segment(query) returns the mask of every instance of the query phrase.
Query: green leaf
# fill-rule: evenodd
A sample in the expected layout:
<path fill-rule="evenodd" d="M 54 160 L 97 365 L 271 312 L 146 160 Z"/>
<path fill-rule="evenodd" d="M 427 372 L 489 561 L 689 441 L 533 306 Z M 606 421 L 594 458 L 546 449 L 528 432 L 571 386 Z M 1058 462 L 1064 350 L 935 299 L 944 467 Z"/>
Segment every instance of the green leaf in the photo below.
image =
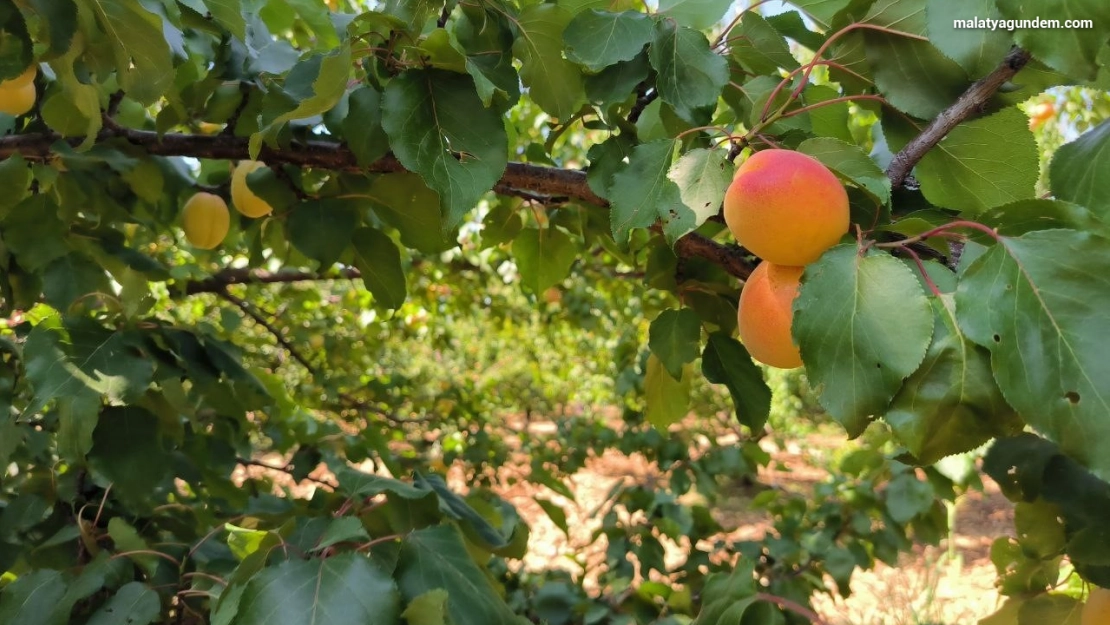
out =
<path fill-rule="evenodd" d="M 1057 199 L 1074 202 L 1086 207 L 1104 220 L 1110 220 L 1110 165 L 1107 160 L 1110 155 L 1110 121 L 1104 121 L 1093 129 L 1081 135 L 1075 140 L 1060 147 L 1055 153 L 1049 168 L 1049 180 L 1052 193 Z"/>
<path fill-rule="evenodd" d="M 800 348 L 808 377 L 820 394 L 820 402 L 853 438 L 862 433 L 872 416 L 883 413 L 905 378 L 914 372 L 922 362 L 932 336 L 933 320 L 929 304 L 919 282 L 906 266 L 886 253 L 872 252 L 860 255 L 854 245 L 841 245 L 831 249 L 805 270 L 799 295 L 794 302 L 793 336 Z"/>
<path fill-rule="evenodd" d="M 566 57 L 570 60 L 583 65 L 592 72 L 598 72 L 621 61 L 629 61 L 638 56 L 645 45 L 651 40 L 653 32 L 652 20 L 646 14 L 636 11 L 627 11 L 616 13 L 591 9 L 578 14 L 567 25 L 563 33 Z"/>
<path fill-rule="evenodd" d="M 719 572 L 711 574 L 707 579 L 703 595 L 703 606 L 692 625 L 731 625 L 741 623 L 741 619 L 748 608 L 757 601 L 754 570 L 751 562 L 743 558 L 730 573 Z"/>
<path fill-rule="evenodd" d="M 772 75 L 779 69 L 793 70 L 799 66 L 783 36 L 760 15 L 753 11 L 746 11 L 743 16 L 740 23 L 729 32 L 729 54 L 746 69 L 755 75 Z"/>
<path fill-rule="evenodd" d="M 369 86 L 362 86 L 350 93 L 348 103 L 348 112 L 342 123 L 342 130 L 348 146 L 355 155 L 360 166 L 368 166 L 389 152 L 389 141 L 382 126 L 381 93 Z"/>
<path fill-rule="evenodd" d="M 498 245 L 514 240 L 523 228 L 523 222 L 519 213 L 520 203 L 514 199 L 505 198 L 489 211 L 483 220 L 481 235 L 483 247 Z"/>
<path fill-rule="evenodd" d="M 1018 613 L 1018 625 L 1036 625 L 1050 623 L 1054 625 L 1082 625 L 1083 604 L 1073 597 L 1054 593 L 1046 593 L 1028 599 L 1021 604 Z"/>
<path fill-rule="evenodd" d="M 1100 0 L 1041 0 L 1036 4 L 1034 13 L 1030 14 L 1027 5 L 1017 0 L 998 0 L 996 5 L 1004 18 L 1020 20 L 1040 17 L 1057 20 L 1062 24 L 1067 20 L 1084 19 L 1093 20 L 1094 28 L 1085 29 L 1073 28 L 1063 31 L 1051 28 L 1018 28 L 1013 32 L 1017 45 L 1027 50 L 1037 59 L 1073 78 L 1084 80 L 1094 79 L 1098 66 L 1096 59 L 1107 38 L 1105 28 L 1110 21 L 1110 5 Z"/>
<path fill-rule="evenodd" d="M 59 311 L 67 311 L 76 300 L 90 294 L 112 292 L 107 277 L 102 268 L 86 256 L 79 253 L 70 253 L 50 263 L 43 272 L 43 294 L 47 303 Z"/>
<path fill-rule="evenodd" d="M 6 190 L 4 196 L 0 198 L 0 222 L 7 213 L 7 209 L 18 204 L 25 198 L 32 179 L 32 171 L 29 163 L 23 159 L 21 155 L 15 154 L 0 162 L 0 187 Z"/>
<path fill-rule="evenodd" d="M 441 213 L 439 195 L 425 184 L 419 175 L 406 172 L 375 177 L 370 186 L 370 198 L 374 204 L 375 213 L 385 222 L 398 230 L 402 243 L 406 246 L 428 254 L 438 253 L 457 246 L 457 232 L 445 230 Z"/>
<path fill-rule="evenodd" d="M 1000 20 L 1001 14 L 994 0 L 927 0 L 925 9 L 927 34 L 931 43 L 945 55 L 954 60 L 973 78 L 979 78 L 994 70 L 1009 51 L 1012 44 L 1012 35 L 1005 30 L 977 29 L 958 29 L 953 26 L 954 20 L 979 18 Z"/>
<path fill-rule="evenodd" d="M 697 30 L 705 30 L 710 28 L 718 22 L 725 14 L 731 4 L 731 0 L 660 0 L 658 7 L 658 12 L 682 26 Z"/>
<path fill-rule="evenodd" d="M 407 295 L 407 285 L 399 251 L 391 238 L 378 230 L 364 227 L 355 231 L 351 237 L 355 253 L 355 266 L 360 270 L 364 284 L 372 293 L 376 302 L 386 309 L 398 309 L 404 302 Z"/>
<path fill-rule="evenodd" d="M 569 11 L 555 4 L 533 4 L 521 12 L 517 24 L 521 31 L 513 45 L 514 54 L 521 60 L 520 79 L 529 90 L 529 97 L 546 112 L 558 120 L 568 120 L 586 103 L 582 73 L 574 63 L 563 58 L 563 33 L 573 16 Z"/>
<path fill-rule="evenodd" d="M 989 352 L 969 341 L 958 328 L 953 297 L 947 294 L 933 299 L 935 322 L 932 342 L 919 369 L 907 379 L 884 416 L 899 441 L 923 464 L 933 464 L 946 456 L 974 449 L 999 434 L 1011 434 L 1023 427 L 1013 410 L 1005 402 L 993 378 Z"/>
<path fill-rule="evenodd" d="M 792 0 L 791 4 L 801 9 L 817 23 L 826 29 L 832 26 L 842 12 L 849 8 L 849 6 L 853 4 L 853 0 Z"/>
<path fill-rule="evenodd" d="M 352 516 L 346 516 L 328 520 L 326 529 L 312 551 L 320 551 L 330 546 L 341 543 L 354 541 L 363 542 L 368 541 L 370 538 L 359 518 Z"/>
<path fill-rule="evenodd" d="M 263 141 L 273 141 L 282 127 L 289 121 L 308 118 L 325 113 L 339 103 L 346 92 L 352 66 L 350 43 L 346 43 L 327 54 L 318 54 L 301 61 L 290 70 L 281 88 L 268 93 L 263 110 L 262 127 L 250 137 L 250 155 L 252 159 L 257 159 Z"/>
<path fill-rule="evenodd" d="M 966 88 L 968 81 L 966 72 L 954 61 L 945 56 L 929 42 L 904 36 L 868 29 L 864 34 L 866 57 L 870 64 L 875 84 L 893 106 L 914 116 L 929 120 L 950 105 Z M 872 7 L 863 21 L 921 37 L 926 34 L 925 5 L 919 0 L 879 0 Z"/>
<path fill-rule="evenodd" d="M 698 110 L 715 109 L 718 98 L 729 79 L 728 63 L 725 59 L 711 50 L 708 39 L 702 32 L 685 27 L 680 27 L 670 20 L 661 20 L 656 24 L 655 38 L 649 49 L 649 61 L 658 74 L 656 84 L 662 101 L 672 106 L 680 117 L 691 123 L 698 123 Z"/>
<path fill-rule="evenodd" d="M 319 261 L 322 268 L 326 268 L 335 263 L 351 243 L 354 231 L 358 222 L 358 204 L 352 199 L 327 198 L 307 200 L 296 205 L 288 216 L 287 227 L 290 242 L 296 249 L 309 258 Z"/>
<path fill-rule="evenodd" d="M 459 530 L 453 525 L 438 525 L 417 530 L 409 534 L 403 542 L 395 576 L 403 597 L 410 602 L 432 590 L 445 589 L 448 595 L 447 611 L 456 625 L 517 625 L 517 621 L 512 611 L 498 594 L 486 574 L 471 559 Z"/>
<path fill-rule="evenodd" d="M 689 393 L 692 376 L 689 372 L 689 367 L 684 367 L 682 376 L 677 379 L 669 374 L 662 362 L 657 356 L 651 354 L 648 359 L 643 382 L 644 386 L 646 407 L 645 415 L 649 423 L 659 430 L 665 431 L 669 426 L 685 417 L 689 409 Z"/>
<path fill-rule="evenodd" d="M 97 0 L 91 3 L 91 8 L 110 45 L 119 79 L 120 85 L 129 97 L 145 105 L 152 105 L 173 85 L 174 75 L 170 48 L 164 35 L 162 19 L 133 0 Z"/>
<path fill-rule="evenodd" d="M 733 176 L 734 168 L 723 151 L 703 148 L 696 148 L 682 155 L 670 168 L 666 177 L 678 186 L 680 200 L 695 216 L 692 229 L 700 226 L 707 220 L 720 212 L 724 197 Z"/>
<path fill-rule="evenodd" d="M 753 432 L 762 432 L 770 413 L 772 395 L 771 391 L 764 379 L 762 371 L 753 361 L 744 346 L 728 334 L 720 332 L 710 334 L 702 356 L 702 372 L 708 381 L 715 384 L 724 384 L 729 391 L 736 409 L 739 422 L 747 427 Z"/>
<path fill-rule="evenodd" d="M 1008 107 L 999 113 L 960 124 L 922 158 L 915 171 L 926 199 L 938 206 L 963 211 L 973 215 L 1001 204 L 1034 197 L 1034 186 L 1039 170 L 1036 141 L 1028 128 L 1027 117 L 1014 107 Z"/>
<path fill-rule="evenodd" d="M 528 228 L 521 231 L 514 240 L 512 250 L 523 283 L 534 293 L 540 293 L 566 278 L 572 265 L 577 258 L 579 250 L 569 235 L 554 226 L 542 229 Z"/>
<path fill-rule="evenodd" d="M 59 570 L 41 569 L 20 576 L 14 581 L 5 587 L 0 595 L 0 622 L 24 625 L 53 625 L 56 621 L 55 607 L 61 602 L 66 590 L 66 585 Z"/>
<path fill-rule="evenodd" d="M 214 20 L 225 28 L 238 39 L 246 40 L 246 23 L 242 11 L 240 0 L 204 0 L 204 4 Z"/>
<path fill-rule="evenodd" d="M 413 33 L 420 33 L 424 28 L 425 24 L 437 13 L 444 4 L 435 0 L 387 0 L 384 4 L 384 11 L 405 21 Z"/>
<path fill-rule="evenodd" d="M 695 360 L 698 356 L 701 333 L 701 323 L 699 317 L 693 310 L 685 308 L 677 310 L 671 309 L 663 311 L 652 322 L 649 329 L 649 346 L 652 352 L 664 366 L 672 378 L 680 379 L 685 365 Z"/>
<path fill-rule="evenodd" d="M 2 2 L 0 6 L 0 81 L 16 78 L 33 62 L 33 44 L 24 18 L 17 6 L 10 2 Z"/>
<path fill-rule="evenodd" d="M 408 625 L 449 625 L 451 621 L 448 616 L 447 607 L 449 595 L 445 589 L 432 589 L 412 599 L 409 603 L 402 615 Z"/>
<path fill-rule="evenodd" d="M 89 453 L 89 465 L 107 480 L 113 482 L 115 491 L 135 501 L 147 501 L 151 491 L 170 475 L 172 459 L 163 447 L 160 421 L 157 416 L 138 406 L 108 407 L 101 414 L 93 434 L 93 446 Z"/>
<path fill-rule="evenodd" d="M 154 372 L 154 364 L 144 350 L 143 341 L 134 335 L 123 332 L 114 332 L 92 322 L 78 319 L 67 323 L 71 344 L 70 352 L 72 359 L 84 374 L 82 378 L 86 385 L 113 403 L 135 403 L 146 393 Z"/>
<path fill-rule="evenodd" d="M 367 557 L 361 554 L 349 552 L 324 559 L 286 561 L 275 567 L 266 568 L 250 580 L 243 594 L 235 625 L 261 625 L 273 623 L 276 614 L 283 625 L 340 625 L 352 623 L 395 623 L 400 617 L 400 598 L 394 581 Z"/>
<path fill-rule="evenodd" d="M 70 47 L 73 37 L 77 30 L 78 10 L 74 0 L 31 0 L 28 9 L 31 13 L 37 15 L 40 25 L 40 31 L 33 36 L 36 41 L 48 43 L 48 48 L 45 58 L 54 58 L 63 55 Z"/>
<path fill-rule="evenodd" d="M 158 594 L 141 582 L 132 582 L 123 586 L 87 621 L 87 625 L 145 625 L 152 622 L 160 616 L 161 604 Z"/>
<path fill-rule="evenodd" d="M 996 230 L 998 234 L 1009 236 L 1018 236 L 1030 231 L 1056 229 L 1069 229 L 1107 232 L 1107 224 L 1098 220 L 1084 207 L 1064 201 L 1043 199 L 1031 199 L 1011 203 L 996 207 L 976 216 L 975 220 Z M 974 238 L 983 243 L 990 243 L 986 235 L 974 234 Z"/>
<path fill-rule="evenodd" d="M 936 498 L 934 491 L 929 482 L 917 479 L 911 471 L 899 475 L 889 482 L 885 491 L 885 505 L 888 513 L 898 524 L 904 524 L 919 515 L 924 514 L 931 509 Z"/>
<path fill-rule="evenodd" d="M 640 53 L 632 61 L 620 62 L 605 69 L 597 74 L 585 76 L 585 86 L 588 99 L 592 102 L 604 104 L 609 104 L 627 101 L 635 91 L 636 86 L 648 77 L 650 68 L 646 53 Z M 620 135 L 613 137 L 627 140 L 627 136 Z"/>
<path fill-rule="evenodd" d="M 382 106 L 382 122 L 395 155 L 407 169 L 420 174 L 430 188 L 438 192 L 447 229 L 453 229 L 473 207 L 481 196 L 499 180 L 507 164 L 507 138 L 501 118 L 495 111 L 483 107 L 470 77 L 439 70 L 409 70 L 392 79 L 386 88 Z"/>
<path fill-rule="evenodd" d="M 660 217 L 665 220 L 666 233 L 671 244 L 681 236 L 694 228 L 696 218 L 693 212 L 682 203 L 679 187 L 667 177 L 671 166 L 675 144 L 672 140 L 664 139 L 636 145 L 627 161 L 613 176 L 606 193 L 612 204 L 610 211 L 611 229 L 614 239 L 622 245 L 627 243 L 633 229 L 651 227 Z"/>
<path fill-rule="evenodd" d="M 536 497 L 533 499 L 542 508 L 549 518 L 565 535 L 569 535 L 569 527 L 566 512 L 562 507 L 547 499 Z"/>
<path fill-rule="evenodd" d="M 1110 409 L 1110 359 L 1106 358 L 1110 309 L 1110 257 L 1106 255 L 1110 240 L 1093 234 L 1068 230 L 1033 231 L 1016 238 L 1004 237 L 965 270 L 955 295 L 960 324 L 969 339 L 991 350 L 994 375 L 1006 399 L 1029 424 L 1060 444 L 1063 449 L 1085 463 L 1103 479 L 1110 478 L 1110 422 L 1104 417 Z"/>
<path fill-rule="evenodd" d="M 839 176 L 862 188 L 882 205 L 889 203 L 891 192 L 891 184 L 889 179 L 873 160 L 859 146 L 829 137 L 819 137 L 805 140 L 797 146 L 797 151 L 813 156 Z"/>

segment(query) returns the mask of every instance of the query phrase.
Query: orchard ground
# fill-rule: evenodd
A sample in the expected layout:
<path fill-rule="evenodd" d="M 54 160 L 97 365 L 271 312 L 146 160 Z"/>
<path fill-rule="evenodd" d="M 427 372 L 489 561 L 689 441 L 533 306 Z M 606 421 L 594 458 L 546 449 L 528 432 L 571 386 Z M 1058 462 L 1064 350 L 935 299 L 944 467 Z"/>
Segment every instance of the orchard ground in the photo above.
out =
<path fill-rule="evenodd" d="M 950 556 L 948 541 L 936 547 L 918 545 L 894 567 L 879 563 L 874 570 L 854 573 L 851 597 L 814 595 L 815 608 L 832 625 L 950 625 L 973 623 L 997 610 L 1002 600 L 995 587 L 997 573 L 988 556 L 993 539 L 1013 533 L 1013 507 L 999 491 L 998 485 L 983 473 L 984 488 L 959 498 Z M 598 513 L 618 483 L 658 483 L 662 476 L 658 466 L 638 454 L 626 455 L 610 448 L 564 482 L 576 495 L 575 502 L 525 479 L 529 460 L 522 454 L 500 468 L 493 490 L 516 508 L 530 528 L 529 552 L 518 565 L 534 572 L 560 568 L 577 575 L 582 570 L 572 558 L 583 560 L 593 572 L 605 561 L 605 538 L 591 542 L 591 534 L 602 525 Z M 862 444 L 844 440 L 843 433 L 828 425 L 775 442 L 771 436 L 759 442 L 774 460 L 760 471 L 756 484 L 733 483 L 725 487 L 728 495 L 714 513 L 723 526 L 740 528 L 726 536 L 733 540 L 760 540 L 772 527 L 767 512 L 751 509 L 751 497 L 762 489 L 773 488 L 808 494 L 815 484 L 830 476 L 825 467 Z M 318 484 L 308 479 L 297 485 L 289 475 L 254 466 L 240 468 L 236 477 L 267 475 L 279 490 L 287 487 L 294 496 L 309 497 Z M 554 433 L 556 423 L 549 419 L 519 416 L 505 421 L 507 430 L 537 434 Z M 536 497 L 548 498 L 566 511 L 570 536 L 564 534 L 535 501 Z M 465 493 L 469 488 L 463 465 L 457 463 L 447 468 L 448 483 L 458 492 Z M 669 565 L 681 559 L 687 550 L 664 539 Z M 284 465 L 287 460 L 276 455 L 257 459 L 269 465 Z M 717 444 L 725 445 L 736 441 L 736 434 L 722 431 Z M 311 477 L 326 481 L 332 477 L 322 464 Z M 587 572 L 584 587 L 596 593 L 597 584 Z M 608 425 L 620 427 L 615 411 Z M 372 465 L 359 468 L 372 472 Z"/>

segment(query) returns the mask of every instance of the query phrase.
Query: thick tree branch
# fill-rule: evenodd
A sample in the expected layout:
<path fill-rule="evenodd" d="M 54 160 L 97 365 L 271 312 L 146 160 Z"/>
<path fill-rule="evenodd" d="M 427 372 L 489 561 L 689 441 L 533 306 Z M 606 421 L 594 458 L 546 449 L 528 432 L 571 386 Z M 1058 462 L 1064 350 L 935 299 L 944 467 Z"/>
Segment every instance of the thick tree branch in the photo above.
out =
<path fill-rule="evenodd" d="M 240 160 L 249 158 L 247 139 L 228 135 L 199 135 L 168 133 L 161 136 L 154 132 L 136 130 L 113 125 L 102 129 L 96 138 L 98 143 L 123 141 L 156 156 L 186 156 L 211 159 Z M 504 192 L 511 189 L 518 195 L 526 193 L 535 198 L 563 198 L 605 208 L 609 206 L 607 201 L 594 193 L 587 184 L 585 172 L 516 162 L 510 162 L 496 187 Z M 285 164 L 302 167 L 354 172 L 383 173 L 396 173 L 407 171 L 395 157 L 388 155 L 366 166 L 360 166 L 353 152 L 344 145 L 329 141 L 311 140 L 298 143 L 289 149 L 276 150 L 267 146 L 262 147 L 259 159 L 271 165 Z M 693 233 L 679 239 L 674 250 L 681 256 L 698 256 L 720 265 L 731 274 L 745 279 L 752 269 L 739 251 Z M 45 159 L 60 149 L 59 142 L 77 145 L 81 139 L 65 139 L 53 133 L 33 133 L 0 138 L 0 160 L 17 153 L 28 159 Z M 203 282 L 191 284 L 189 293 L 204 292 L 219 292 L 218 284 Z M 282 278 L 246 280 L 250 282 L 287 282 L 320 278 L 305 276 L 299 279 L 285 273 Z"/>
<path fill-rule="evenodd" d="M 996 69 L 970 86 L 953 104 L 939 114 L 927 127 L 894 156 L 886 172 L 894 188 L 900 188 L 915 165 L 950 132 L 958 125 L 977 112 L 996 94 L 999 89 L 1027 64 L 1031 57 L 1028 52 L 1015 46 Z"/>
<path fill-rule="evenodd" d="M 358 279 L 362 277 L 358 269 L 352 268 L 343 268 L 333 272 L 325 273 L 297 270 L 284 270 L 276 272 L 245 268 L 234 268 L 223 270 L 207 278 L 188 282 L 185 286 L 185 295 L 192 295 L 202 293 L 222 293 L 227 286 L 239 284 L 266 284 L 329 280 Z"/>

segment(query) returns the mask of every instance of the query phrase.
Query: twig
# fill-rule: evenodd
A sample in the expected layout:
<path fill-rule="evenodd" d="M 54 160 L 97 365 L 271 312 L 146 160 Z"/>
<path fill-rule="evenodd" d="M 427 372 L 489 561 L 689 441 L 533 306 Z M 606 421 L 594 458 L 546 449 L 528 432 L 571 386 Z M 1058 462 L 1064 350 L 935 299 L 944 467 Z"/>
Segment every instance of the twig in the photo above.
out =
<path fill-rule="evenodd" d="M 261 461 L 240 457 L 236 459 L 238 463 L 247 466 L 255 466 L 288 474 L 296 479 L 292 469 L 287 466 L 275 466 Z M 315 482 L 321 485 L 334 489 L 338 488 L 338 484 L 329 481 L 316 478 L 307 475 L 304 479 Z"/>
<path fill-rule="evenodd" d="M 317 372 L 314 366 L 285 338 L 280 330 L 259 313 L 247 302 L 224 289 L 216 292 L 217 295 L 236 306 L 257 323 L 262 326 L 273 335 L 282 347 L 310 373 L 314 378 Z"/>
<path fill-rule="evenodd" d="M 1030 53 L 1018 47 L 1014 47 L 996 69 L 970 86 L 953 104 L 943 111 L 923 130 L 899 151 L 893 158 L 886 172 L 894 188 L 900 188 L 915 165 L 950 132 L 958 125 L 975 113 L 980 111 L 989 99 L 994 96 L 998 89 L 1027 64 L 1031 57 Z"/>

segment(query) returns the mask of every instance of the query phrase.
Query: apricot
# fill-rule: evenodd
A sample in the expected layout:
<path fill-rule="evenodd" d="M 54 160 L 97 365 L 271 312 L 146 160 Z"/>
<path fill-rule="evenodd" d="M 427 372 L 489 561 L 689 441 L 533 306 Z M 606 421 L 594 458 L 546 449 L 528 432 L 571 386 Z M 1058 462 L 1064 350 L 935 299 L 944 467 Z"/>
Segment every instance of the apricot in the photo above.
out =
<path fill-rule="evenodd" d="M 253 192 L 247 182 L 247 175 L 265 166 L 262 162 L 246 160 L 239 162 L 232 174 L 231 189 L 231 197 L 234 207 L 242 214 L 251 218 L 257 218 L 272 213 L 272 206 Z"/>
<path fill-rule="evenodd" d="M 36 98 L 36 90 L 33 82 L 22 85 L 14 85 L 10 82 L 0 83 L 0 112 L 15 116 L 23 115 L 33 108 Z"/>
<path fill-rule="evenodd" d="M 219 196 L 205 192 L 197 192 L 185 204 L 182 215 L 183 227 L 186 238 L 193 246 L 203 249 L 213 249 L 221 243 L 228 233 L 230 224 L 230 215 L 226 202 Z"/>
<path fill-rule="evenodd" d="M 1081 625 L 1110 625 L 1110 590 L 1098 587 L 1092 587 L 1091 591 L 1082 611 L 1081 620 Z"/>
<path fill-rule="evenodd" d="M 786 369 L 796 368 L 803 364 L 799 351 L 792 338 L 791 329 L 793 316 L 792 305 L 797 295 L 803 267 L 779 265 L 764 261 L 758 265 L 744 284 L 739 300 L 738 321 L 740 340 L 754 359 L 770 366 Z"/>
<path fill-rule="evenodd" d="M 22 87 L 33 83 L 34 80 L 38 73 L 38 64 L 32 64 L 21 74 L 15 78 L 0 82 L 0 89 L 3 89 L 11 87 Z"/>
<path fill-rule="evenodd" d="M 768 149 L 753 154 L 738 169 L 724 199 L 724 217 L 729 229 L 740 244 L 762 259 L 779 265 L 802 266 L 814 261 L 826 250 L 836 244 L 849 227 L 848 195 L 841 183 L 829 169 L 812 157 L 792 150 Z"/>

